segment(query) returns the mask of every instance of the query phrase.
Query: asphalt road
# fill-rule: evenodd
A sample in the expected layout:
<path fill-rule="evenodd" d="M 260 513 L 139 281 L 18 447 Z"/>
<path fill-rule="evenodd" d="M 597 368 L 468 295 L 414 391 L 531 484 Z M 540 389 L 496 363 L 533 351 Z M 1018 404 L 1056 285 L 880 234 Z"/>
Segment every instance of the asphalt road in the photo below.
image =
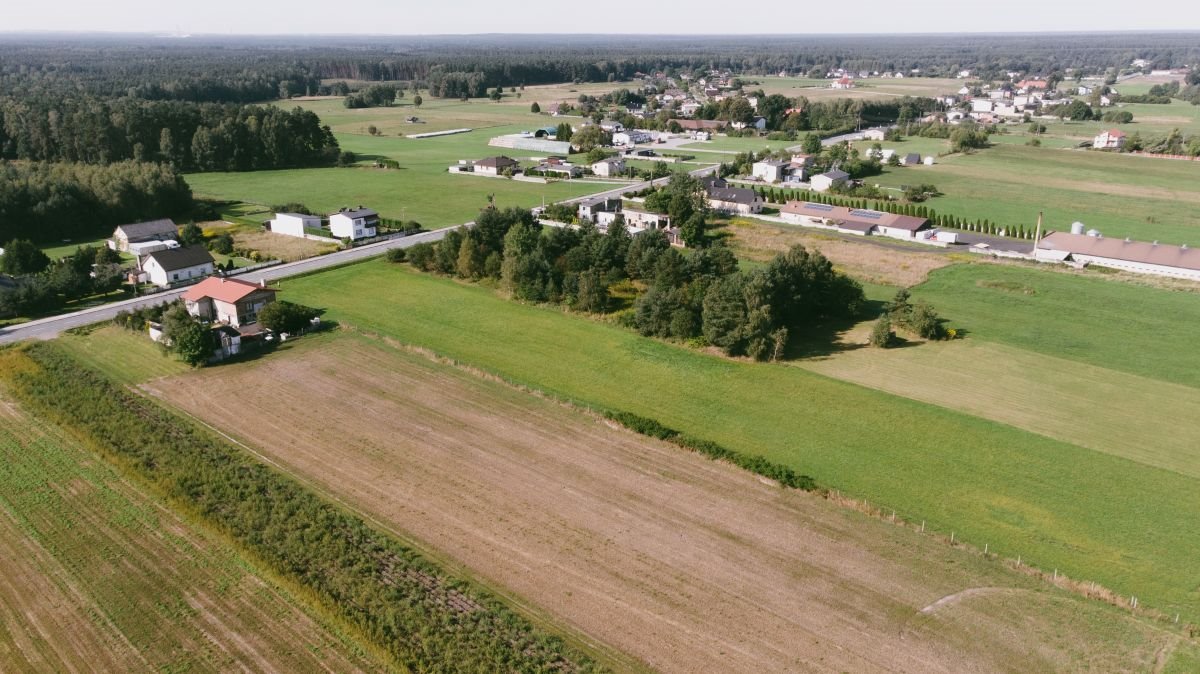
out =
<path fill-rule="evenodd" d="M 27 339 L 52 339 L 65 330 L 112 319 L 118 312 L 174 300 L 185 292 L 186 287 L 84 309 L 76 312 L 39 319 L 0 330 L 0 344 Z M 444 237 L 446 232 L 457 227 L 450 227 L 411 236 L 393 239 L 337 252 L 322 256 L 260 269 L 233 277 L 255 283 L 275 281 L 279 279 L 378 256 L 393 248 L 407 248 L 420 243 L 439 240 Z"/>

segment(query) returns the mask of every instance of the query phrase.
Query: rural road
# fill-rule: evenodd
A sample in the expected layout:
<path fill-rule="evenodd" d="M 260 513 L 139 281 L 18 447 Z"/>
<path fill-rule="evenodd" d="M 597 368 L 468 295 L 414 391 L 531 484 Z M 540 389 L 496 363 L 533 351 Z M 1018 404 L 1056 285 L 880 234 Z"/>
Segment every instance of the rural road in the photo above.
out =
<path fill-rule="evenodd" d="M 84 309 L 74 312 L 40 319 L 0 329 L 0 344 L 10 343 L 26 339 L 52 339 L 66 330 L 112 319 L 119 312 L 175 300 L 185 292 L 186 287 Z M 388 240 L 317 257 L 260 269 L 243 274 L 233 274 L 234 277 L 255 283 L 268 282 L 382 255 L 389 249 L 410 247 L 416 244 L 441 240 L 449 230 L 473 224 L 467 223 L 410 236 Z M 669 177 L 640 183 L 620 185 L 608 190 L 570 200 L 565 203 L 573 203 L 596 197 L 619 197 L 623 192 L 639 191 L 650 186 L 665 184 Z M 695 176 L 703 176 L 715 170 L 716 166 L 708 166 L 689 172 Z"/>
<path fill-rule="evenodd" d="M 185 292 L 186 287 L 89 308 L 71 313 L 39 319 L 0 330 L 0 345 L 26 339 L 52 339 L 65 330 L 112 319 L 118 312 L 174 300 Z M 393 239 L 337 252 L 322 256 L 260 269 L 244 274 L 232 276 L 251 282 L 271 281 L 377 256 L 392 248 L 407 248 L 420 243 L 440 240 L 454 226 L 401 238 Z"/>

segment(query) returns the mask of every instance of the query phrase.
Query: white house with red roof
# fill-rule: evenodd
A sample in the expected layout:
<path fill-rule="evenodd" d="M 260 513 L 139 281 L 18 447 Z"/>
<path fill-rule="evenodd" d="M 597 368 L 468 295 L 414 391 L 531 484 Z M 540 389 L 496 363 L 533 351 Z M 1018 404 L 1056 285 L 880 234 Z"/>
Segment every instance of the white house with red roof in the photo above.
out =
<path fill-rule="evenodd" d="M 275 301 L 277 290 L 234 278 L 210 277 L 189 288 L 182 297 L 189 313 L 200 319 L 237 328 L 241 328 L 257 322 L 258 312 L 265 306 Z"/>
<path fill-rule="evenodd" d="M 844 76 L 830 84 L 833 89 L 849 89 L 854 88 L 855 85 L 854 80 L 847 76 Z"/>
<path fill-rule="evenodd" d="M 1119 130 L 1115 129 L 1111 129 L 1101 133 L 1094 138 L 1093 147 L 1099 149 L 1119 149 L 1123 148 L 1126 140 L 1126 134 Z"/>

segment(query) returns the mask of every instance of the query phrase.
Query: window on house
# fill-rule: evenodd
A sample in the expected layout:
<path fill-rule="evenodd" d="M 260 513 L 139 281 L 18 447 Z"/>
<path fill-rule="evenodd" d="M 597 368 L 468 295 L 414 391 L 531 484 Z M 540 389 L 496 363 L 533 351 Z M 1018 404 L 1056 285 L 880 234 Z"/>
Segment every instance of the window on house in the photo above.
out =
<path fill-rule="evenodd" d="M 174 273 L 173 275 L 172 273 L 172 280 L 176 280 L 175 281 L 179 280 L 179 275 L 178 273 Z"/>

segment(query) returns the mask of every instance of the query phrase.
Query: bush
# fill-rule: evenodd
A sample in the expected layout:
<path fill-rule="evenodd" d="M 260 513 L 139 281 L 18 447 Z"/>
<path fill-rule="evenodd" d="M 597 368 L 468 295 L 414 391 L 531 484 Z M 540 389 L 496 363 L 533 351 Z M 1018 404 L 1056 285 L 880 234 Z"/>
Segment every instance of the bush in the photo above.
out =
<path fill-rule="evenodd" d="M 385 255 L 385 260 L 390 263 L 402 263 L 406 261 L 407 257 L 406 249 L 401 248 L 392 248 L 387 251 Z"/>
<path fill-rule="evenodd" d="M 893 345 L 896 338 L 895 332 L 892 329 L 891 320 L 885 315 L 877 320 L 870 335 L 869 342 L 871 346 L 879 348 L 889 348 Z"/>
<path fill-rule="evenodd" d="M 234 247 L 234 241 L 232 236 L 227 232 L 219 235 L 212 240 L 209 245 L 210 249 L 214 252 L 225 255 L 232 254 Z"/>
<path fill-rule="evenodd" d="M 258 322 L 263 326 L 277 333 L 298 333 L 310 327 L 311 321 L 320 314 L 319 310 L 310 307 L 285 301 L 276 301 L 262 308 L 258 314 Z"/>

